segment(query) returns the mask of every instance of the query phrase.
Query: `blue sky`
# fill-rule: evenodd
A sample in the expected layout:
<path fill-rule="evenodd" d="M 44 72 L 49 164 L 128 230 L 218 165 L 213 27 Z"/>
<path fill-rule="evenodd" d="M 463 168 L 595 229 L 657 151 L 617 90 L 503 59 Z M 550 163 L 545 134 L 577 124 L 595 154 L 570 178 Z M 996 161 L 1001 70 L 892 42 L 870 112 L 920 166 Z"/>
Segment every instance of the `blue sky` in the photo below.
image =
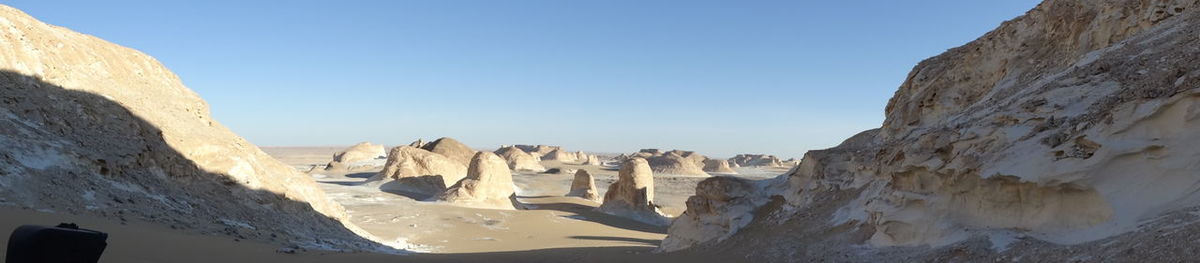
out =
<path fill-rule="evenodd" d="M 1037 5 L 1035 0 L 975 1 L 326 1 L 89 1 L 11 0 L 3 2 L 45 21 L 143 51 L 160 60 L 209 103 L 215 118 L 258 145 L 347 145 L 361 141 L 402 145 L 418 138 L 455 137 L 474 147 L 485 148 L 506 144 L 550 144 L 591 151 L 628 152 L 642 148 L 685 149 L 725 157 L 738 153 L 766 153 L 798 158 L 807 150 L 830 147 L 855 133 L 881 125 L 885 104 L 916 62 L 967 42 Z"/>

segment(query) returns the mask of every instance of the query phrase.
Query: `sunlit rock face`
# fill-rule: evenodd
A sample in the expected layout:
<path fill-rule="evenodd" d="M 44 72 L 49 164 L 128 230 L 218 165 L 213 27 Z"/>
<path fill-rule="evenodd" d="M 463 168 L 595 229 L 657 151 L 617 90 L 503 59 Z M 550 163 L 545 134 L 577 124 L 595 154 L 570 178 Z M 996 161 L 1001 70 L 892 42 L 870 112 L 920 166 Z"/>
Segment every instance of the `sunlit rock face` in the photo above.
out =
<path fill-rule="evenodd" d="M 1139 223 L 1178 209 L 1195 206 L 1200 197 L 1200 177 L 1195 176 L 1200 154 L 1200 103 L 1200 62 L 1197 1 L 1107 1 L 1049 0 L 974 41 L 917 64 L 889 102 L 883 127 L 858 134 L 835 148 L 808 152 L 794 169 L 763 186 L 768 191 L 754 196 L 782 198 L 785 202 L 774 211 L 811 219 L 816 212 L 829 219 L 811 221 L 844 231 L 828 233 L 830 239 L 881 247 L 945 246 L 997 231 L 1006 231 L 1057 244 L 1073 244 L 1105 238 L 1135 230 Z M 694 221 L 717 222 L 751 212 L 741 206 L 689 205 L 686 215 Z M 698 227 L 673 227 L 669 235 L 694 240 L 718 240 L 729 235 L 723 226 L 736 224 L 717 224 L 719 231 Z M 784 223 L 787 216 L 774 216 L 747 225 Z M 839 204 L 839 209 L 811 210 L 829 204 Z M 678 250 L 682 242 L 662 243 Z"/>
<path fill-rule="evenodd" d="M 509 210 L 516 209 L 519 205 L 516 200 L 515 193 L 515 186 L 512 179 L 512 175 L 505 160 L 490 152 L 479 152 L 472 158 L 466 177 L 459 181 L 437 196 L 437 200 L 465 206 L 482 208 L 505 209 Z"/>
<path fill-rule="evenodd" d="M 601 206 L 596 209 L 609 214 L 625 217 L 650 224 L 661 225 L 669 224 L 668 220 L 653 202 L 654 198 L 654 185 L 653 174 L 647 161 L 641 158 L 633 158 L 623 162 L 618 173 L 618 180 L 609 186 Z"/>

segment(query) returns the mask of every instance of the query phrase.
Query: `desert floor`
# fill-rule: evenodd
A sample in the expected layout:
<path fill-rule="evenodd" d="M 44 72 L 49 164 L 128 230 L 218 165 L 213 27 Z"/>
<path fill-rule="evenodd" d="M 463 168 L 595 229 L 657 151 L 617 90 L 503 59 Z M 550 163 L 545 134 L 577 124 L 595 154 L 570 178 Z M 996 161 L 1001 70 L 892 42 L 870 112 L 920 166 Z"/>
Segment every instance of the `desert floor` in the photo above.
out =
<path fill-rule="evenodd" d="M 666 227 L 649 225 L 592 211 L 599 203 L 566 196 L 573 174 L 514 173 L 520 201 L 527 206 L 525 210 L 497 210 L 468 208 L 417 200 L 408 196 L 380 191 L 380 183 L 367 181 L 377 170 L 330 173 L 318 169 L 310 174 L 334 200 L 344 205 L 357 225 L 379 237 L 398 244 L 408 244 L 407 249 L 422 253 L 406 255 L 305 250 L 292 254 L 279 252 L 279 245 L 231 238 L 227 236 L 202 235 L 173 230 L 166 226 L 133 220 L 122 221 L 0 206 L 0 231 L 13 229 L 22 224 L 53 225 L 62 222 L 72 222 L 84 227 L 109 233 L 108 246 L 100 262 L 480 262 L 695 262 L 712 258 L 677 253 L 657 254 L 651 252 L 665 236 Z M 685 199 L 693 194 L 695 184 L 706 177 L 656 175 L 656 201 L 672 216 L 683 212 Z M 301 171 L 328 162 L 332 154 L 345 147 L 264 147 L 265 151 Z M 545 161 L 547 168 L 587 169 L 595 176 L 601 195 L 616 178 L 616 169 L 597 166 L 583 166 Z M 785 172 L 779 169 L 738 168 L 742 177 L 765 178 Z M 0 254 L 6 253 L 6 243 L 0 246 Z"/>

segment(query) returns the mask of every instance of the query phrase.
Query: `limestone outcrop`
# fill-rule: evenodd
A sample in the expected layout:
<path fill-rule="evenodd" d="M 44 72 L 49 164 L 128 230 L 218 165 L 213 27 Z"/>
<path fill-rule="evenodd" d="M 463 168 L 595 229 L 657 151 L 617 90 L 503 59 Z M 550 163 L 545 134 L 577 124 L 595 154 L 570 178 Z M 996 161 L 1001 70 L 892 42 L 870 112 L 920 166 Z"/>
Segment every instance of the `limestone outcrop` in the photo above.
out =
<path fill-rule="evenodd" d="M 409 146 L 401 146 L 390 149 L 388 157 L 383 169 L 372 179 L 377 180 L 395 180 L 401 188 L 397 188 L 396 190 L 432 195 L 443 191 L 447 188 L 468 175 L 467 167 L 445 156 L 422 149 Z"/>
<path fill-rule="evenodd" d="M 658 251 L 668 252 L 678 250 L 706 242 L 723 240 L 736 233 L 738 229 L 744 227 L 753 220 L 752 212 L 766 201 L 765 196 L 753 194 L 758 188 L 753 182 L 735 177 L 721 176 L 705 179 L 696 185 L 696 195 L 689 197 L 686 203 L 687 210 L 672 223 L 668 231 L 673 234 L 664 239 Z"/>
<path fill-rule="evenodd" d="M 514 171 L 543 172 L 547 169 L 539 163 L 537 159 L 528 153 L 516 147 L 511 146 L 498 149 L 495 153 L 505 159 L 510 169 Z"/>
<path fill-rule="evenodd" d="M 555 149 L 541 156 L 541 160 L 552 161 L 557 161 L 565 163 L 573 163 L 578 161 L 576 153 L 568 152 L 564 150 L 560 149 Z"/>
<path fill-rule="evenodd" d="M 731 168 L 728 161 L 723 159 L 707 159 L 703 161 L 704 165 L 702 169 L 703 171 L 712 173 L 731 174 L 738 174 L 735 170 Z"/>
<path fill-rule="evenodd" d="M 357 170 L 374 168 L 383 163 L 376 161 L 381 158 L 386 158 L 387 154 L 384 145 L 377 145 L 366 142 L 361 142 L 342 151 L 335 153 L 331 162 L 327 164 L 325 170 L 329 171 L 336 170 Z"/>
<path fill-rule="evenodd" d="M 477 152 L 464 144 L 454 139 L 447 137 L 443 137 L 431 142 L 424 144 L 421 148 L 430 152 L 439 154 L 466 166 L 470 163 L 472 158 Z"/>
<path fill-rule="evenodd" d="M 723 252 L 743 251 L 748 261 L 797 260 L 793 251 L 806 251 L 802 259 L 833 259 L 852 252 L 865 257 L 861 261 L 915 261 L 1027 259 L 1050 261 L 1153 258 L 1167 260 L 1189 256 L 1164 250 L 1141 252 L 1137 247 L 1184 247 L 1196 244 L 1181 236 L 1194 236 L 1197 222 L 1174 221 L 1193 209 L 1200 184 L 1194 168 L 1200 165 L 1200 124 L 1195 117 L 1200 100 L 1200 56 L 1193 47 L 1200 46 L 1200 13 L 1197 1 L 1119 1 L 1047 0 L 1032 10 L 969 43 L 917 64 L 889 102 L 882 127 L 853 136 L 835 148 L 807 152 L 795 168 L 778 178 L 755 183 L 766 184 L 749 199 L 771 199 L 754 209 L 722 205 L 690 206 L 684 214 L 694 218 L 678 222 L 709 222 L 672 228 L 662 250 L 673 250 L 685 246 L 721 246 Z M 720 223 L 739 215 L 770 214 L 742 227 L 755 230 L 742 234 L 736 224 Z M 787 242 L 787 251 L 740 246 L 744 244 Z M 754 226 L 775 226 L 787 221 L 788 231 L 765 231 Z M 873 247 L 893 247 L 886 253 L 862 252 Z M 1162 233 L 1181 233 L 1175 238 L 1161 238 Z M 1011 245 L 1003 238 L 1016 236 Z"/>
<path fill-rule="evenodd" d="M 683 175 L 707 176 L 707 173 L 700 168 L 703 166 L 697 166 L 697 162 L 681 156 L 674 152 L 670 152 L 659 156 L 653 156 L 646 158 L 650 166 L 654 173 L 662 174 Z"/>
<path fill-rule="evenodd" d="M 624 161 L 618 173 L 618 180 L 609 186 L 601 206 L 597 210 L 608 214 L 625 217 L 649 224 L 660 225 L 667 225 L 671 222 L 665 217 L 654 203 L 654 183 L 653 174 L 647 161 L 640 158 L 635 158 Z"/>
<path fill-rule="evenodd" d="M 576 172 L 573 179 L 570 190 L 567 196 L 573 196 L 582 198 L 587 200 L 599 202 L 602 201 L 600 196 L 597 190 L 593 176 L 585 170 L 580 169 Z"/>
<path fill-rule="evenodd" d="M 470 207 L 513 210 L 520 205 L 516 200 L 515 193 L 515 186 L 513 182 L 511 173 L 504 159 L 490 152 L 478 152 L 471 160 L 467 176 L 437 196 L 437 200 Z"/>
<path fill-rule="evenodd" d="M 312 178 L 274 159 L 212 118 L 207 103 L 161 63 L 144 53 L 64 28 L 44 23 L 14 8 L 0 5 L 0 200 L 8 206 L 52 211 L 90 217 L 138 221 L 193 234 L 218 233 L 230 227 L 225 222 L 237 222 L 250 227 L 237 229 L 240 238 L 281 246 L 316 246 L 334 249 L 375 249 L 379 244 L 362 238 L 371 236 L 355 227 L 342 207 L 328 198 Z"/>
<path fill-rule="evenodd" d="M 739 154 L 734 157 L 729 159 L 730 162 L 735 164 L 739 167 L 785 167 L 784 163 L 777 156 L 762 154 Z"/>

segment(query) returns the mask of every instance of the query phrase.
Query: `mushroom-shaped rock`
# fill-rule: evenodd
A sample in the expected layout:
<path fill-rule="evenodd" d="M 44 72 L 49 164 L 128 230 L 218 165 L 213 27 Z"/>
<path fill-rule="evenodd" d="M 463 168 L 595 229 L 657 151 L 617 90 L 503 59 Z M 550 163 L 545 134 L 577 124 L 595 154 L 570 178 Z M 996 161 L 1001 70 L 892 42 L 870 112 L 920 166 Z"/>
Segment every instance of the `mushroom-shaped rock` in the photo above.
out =
<path fill-rule="evenodd" d="M 333 155 L 333 160 L 326 166 L 325 170 L 353 170 L 372 167 L 376 167 L 381 164 L 373 161 L 381 157 L 385 157 L 387 153 L 384 145 L 377 145 L 366 142 L 361 142 L 342 151 L 338 152 Z"/>
<path fill-rule="evenodd" d="M 593 201 L 600 202 L 600 197 L 596 188 L 593 176 L 585 170 L 581 169 L 575 173 L 571 186 L 570 191 L 566 196 L 574 196 Z"/>
<path fill-rule="evenodd" d="M 670 220 L 661 213 L 653 202 L 654 194 L 654 185 L 653 174 L 647 161 L 640 158 L 632 158 L 623 163 L 618 173 L 618 180 L 610 185 L 604 197 L 603 204 L 596 210 L 609 214 L 628 218 L 654 225 L 668 225 Z"/>
<path fill-rule="evenodd" d="M 522 150 L 513 146 L 509 146 L 498 149 L 495 153 L 505 159 L 510 169 L 514 171 L 519 171 L 542 172 L 547 169 L 538 162 L 537 158 Z"/>
<path fill-rule="evenodd" d="M 471 160 L 467 176 L 437 196 L 438 200 L 465 206 L 480 208 L 505 209 L 513 210 L 519 205 L 515 198 L 515 186 L 513 182 L 511 173 L 504 159 L 491 152 L 478 152 Z"/>
<path fill-rule="evenodd" d="M 376 175 L 376 179 L 388 179 L 397 180 L 400 185 L 405 186 L 400 190 L 431 195 L 444 191 L 447 185 L 451 185 L 463 178 L 467 175 L 467 167 L 444 156 L 421 149 L 409 146 L 400 146 L 389 150 L 388 158 L 383 170 Z"/>
<path fill-rule="evenodd" d="M 704 176 L 709 175 L 704 171 L 693 161 L 674 153 L 669 153 L 658 156 L 653 156 L 646 159 L 648 162 L 651 169 L 656 173 L 662 174 L 683 175 L 693 175 Z"/>
<path fill-rule="evenodd" d="M 444 137 L 425 144 L 421 148 L 431 152 L 439 154 L 456 161 L 465 166 L 469 164 L 476 151 L 456 140 L 448 137 Z"/>
<path fill-rule="evenodd" d="M 728 161 L 723 159 L 708 159 L 704 161 L 704 166 L 702 169 L 706 172 L 716 173 L 731 174 L 737 174 L 737 172 L 731 168 Z"/>

